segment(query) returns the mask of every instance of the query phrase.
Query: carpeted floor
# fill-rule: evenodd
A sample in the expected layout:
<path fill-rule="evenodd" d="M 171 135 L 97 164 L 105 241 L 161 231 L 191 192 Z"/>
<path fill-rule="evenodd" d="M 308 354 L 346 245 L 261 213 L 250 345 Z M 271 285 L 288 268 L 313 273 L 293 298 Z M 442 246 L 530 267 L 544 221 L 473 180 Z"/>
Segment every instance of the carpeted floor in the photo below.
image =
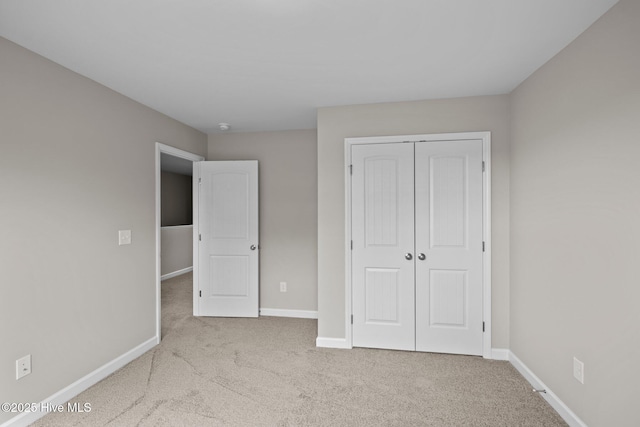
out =
<path fill-rule="evenodd" d="M 315 348 L 316 320 L 263 317 L 256 319 L 196 318 L 192 317 L 192 278 L 189 274 L 165 281 L 162 286 L 162 340 L 161 344 L 72 400 L 81 404 L 90 402 L 92 410 L 88 413 L 62 413 L 50 414 L 37 422 L 35 426 L 492 426 L 562 426 L 566 425 L 545 401 L 533 392 L 530 386 L 508 362 L 490 361 L 477 357 L 365 349 L 341 350 Z"/>

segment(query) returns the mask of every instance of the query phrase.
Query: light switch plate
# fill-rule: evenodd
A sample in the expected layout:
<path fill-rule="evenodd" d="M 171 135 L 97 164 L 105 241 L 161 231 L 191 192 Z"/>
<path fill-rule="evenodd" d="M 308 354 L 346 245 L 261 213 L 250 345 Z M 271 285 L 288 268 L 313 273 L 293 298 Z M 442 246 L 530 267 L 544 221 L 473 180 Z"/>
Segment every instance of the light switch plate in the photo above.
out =
<path fill-rule="evenodd" d="M 119 233 L 119 245 L 127 245 L 131 244 L 131 230 L 119 230 L 118 235 Z"/>

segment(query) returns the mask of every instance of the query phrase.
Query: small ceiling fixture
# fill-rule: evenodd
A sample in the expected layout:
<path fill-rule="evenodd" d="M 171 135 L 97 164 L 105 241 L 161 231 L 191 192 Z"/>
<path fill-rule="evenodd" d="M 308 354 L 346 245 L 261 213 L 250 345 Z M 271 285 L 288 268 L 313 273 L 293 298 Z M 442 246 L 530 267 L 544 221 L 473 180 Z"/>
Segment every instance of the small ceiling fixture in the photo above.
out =
<path fill-rule="evenodd" d="M 231 127 L 230 124 L 226 123 L 219 123 L 218 126 L 221 131 L 228 131 L 230 128 Z"/>

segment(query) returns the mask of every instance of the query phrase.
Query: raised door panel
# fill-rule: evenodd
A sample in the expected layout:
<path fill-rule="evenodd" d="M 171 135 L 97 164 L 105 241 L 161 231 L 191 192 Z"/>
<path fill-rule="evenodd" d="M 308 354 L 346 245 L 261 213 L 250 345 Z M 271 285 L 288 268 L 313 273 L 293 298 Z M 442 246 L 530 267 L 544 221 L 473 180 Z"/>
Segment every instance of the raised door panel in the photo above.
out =
<path fill-rule="evenodd" d="M 210 276 L 210 285 L 208 288 L 210 297 L 238 297 L 243 298 L 249 296 L 250 278 L 250 261 L 248 256 L 230 256 L 212 255 L 210 258 Z"/>
<path fill-rule="evenodd" d="M 439 270 L 431 269 L 429 280 L 429 309 L 430 313 L 429 326 L 433 328 L 463 328 L 467 327 L 468 303 L 467 298 L 467 271 Z"/>
<path fill-rule="evenodd" d="M 248 240 L 250 228 L 249 223 L 250 214 L 249 209 L 249 204 L 250 191 L 249 187 L 250 175 L 246 173 L 238 173 L 229 172 L 211 174 L 208 178 L 210 182 L 210 195 L 207 200 L 211 214 L 206 220 L 210 221 L 211 232 L 210 238 L 216 240 L 224 239 L 239 240 Z"/>
<path fill-rule="evenodd" d="M 399 293 L 401 288 L 400 273 L 398 269 L 367 268 L 365 272 L 365 324 L 372 324 L 380 323 L 385 324 L 398 324 L 400 319 L 399 312 L 399 302 L 400 297 Z"/>
<path fill-rule="evenodd" d="M 466 247 L 467 237 L 467 221 L 468 217 L 466 196 L 468 191 L 466 187 L 467 181 L 466 173 L 467 167 L 467 157 L 461 156 L 438 156 L 430 157 L 429 198 L 430 248 L 457 248 Z"/>
<path fill-rule="evenodd" d="M 396 247 L 398 243 L 399 225 L 398 221 L 399 201 L 399 190 L 398 186 L 400 159 L 377 156 L 373 156 L 364 159 L 365 189 L 365 237 L 364 246 L 369 247 L 385 246 Z"/>

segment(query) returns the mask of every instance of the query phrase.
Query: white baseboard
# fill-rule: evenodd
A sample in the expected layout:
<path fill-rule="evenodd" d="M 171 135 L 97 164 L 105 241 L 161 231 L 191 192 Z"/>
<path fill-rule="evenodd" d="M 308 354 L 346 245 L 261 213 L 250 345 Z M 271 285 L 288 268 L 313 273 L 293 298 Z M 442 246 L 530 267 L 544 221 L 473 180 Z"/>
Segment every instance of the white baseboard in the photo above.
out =
<path fill-rule="evenodd" d="M 509 361 L 510 352 L 508 349 L 492 348 L 491 351 L 491 359 L 495 360 L 508 361 Z"/>
<path fill-rule="evenodd" d="M 40 402 L 39 408 L 46 408 L 64 404 L 71 399 L 143 354 L 157 345 L 158 341 L 158 337 L 153 337 L 127 352 L 85 376 Z M 25 412 L 3 423 L 0 427 L 25 427 L 33 423 L 37 420 L 45 416 L 49 411 Z"/>
<path fill-rule="evenodd" d="M 530 383 L 534 389 L 547 391 L 544 393 L 539 393 L 568 424 L 572 427 L 587 427 L 587 425 L 567 406 L 524 364 L 513 352 L 509 351 L 509 361 L 525 378 Z"/>
<path fill-rule="evenodd" d="M 260 316 L 288 317 L 293 318 L 298 318 L 317 319 L 318 315 L 317 311 L 299 310 L 279 309 L 263 308 L 259 308 Z"/>
<path fill-rule="evenodd" d="M 192 266 L 186 268 L 169 273 L 166 274 L 161 276 L 161 281 L 163 281 L 171 278 L 176 277 L 189 272 L 193 271 L 193 267 Z"/>
<path fill-rule="evenodd" d="M 317 347 L 331 348 L 344 349 L 350 349 L 353 347 L 346 342 L 348 341 L 344 338 L 337 338 L 317 337 L 316 342 Z"/>

